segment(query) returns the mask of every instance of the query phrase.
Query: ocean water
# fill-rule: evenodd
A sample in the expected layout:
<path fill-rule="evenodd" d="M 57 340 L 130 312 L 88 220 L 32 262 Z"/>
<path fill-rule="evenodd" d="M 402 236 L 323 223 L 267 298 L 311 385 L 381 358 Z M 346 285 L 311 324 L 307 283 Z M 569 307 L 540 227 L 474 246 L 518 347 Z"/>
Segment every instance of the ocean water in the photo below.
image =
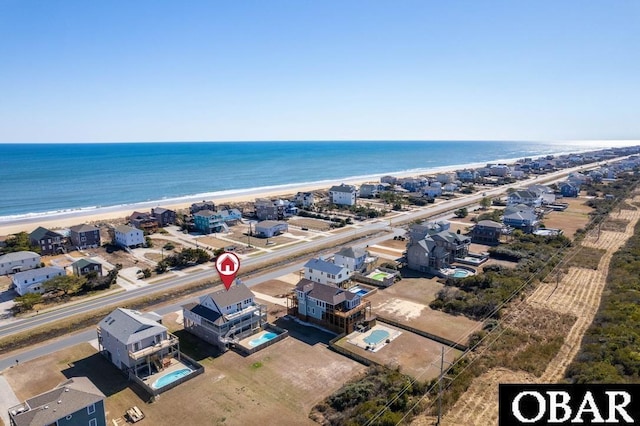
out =
<path fill-rule="evenodd" d="M 212 142 L 81 144 L 0 144 L 0 220 L 12 220 L 30 216 L 65 211 L 102 208 L 148 202 L 164 203 L 194 196 L 212 196 L 228 194 L 259 188 L 286 188 L 300 183 L 332 182 L 355 177 L 370 177 L 374 181 L 382 175 L 404 172 L 426 172 L 440 168 L 552 154 L 590 150 L 607 147 L 606 143 L 591 145 L 523 142 L 445 141 L 360 141 L 356 142 Z"/>

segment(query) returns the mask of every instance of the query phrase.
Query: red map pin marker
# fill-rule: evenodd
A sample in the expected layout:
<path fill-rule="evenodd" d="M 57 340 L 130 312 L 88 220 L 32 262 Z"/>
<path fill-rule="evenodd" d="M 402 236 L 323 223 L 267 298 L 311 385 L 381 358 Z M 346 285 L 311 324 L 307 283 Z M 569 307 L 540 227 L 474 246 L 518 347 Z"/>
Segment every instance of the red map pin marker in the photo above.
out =
<path fill-rule="evenodd" d="M 228 252 L 225 252 L 216 258 L 216 269 L 226 289 L 229 290 L 238 272 L 240 265 L 240 260 L 236 254 Z"/>

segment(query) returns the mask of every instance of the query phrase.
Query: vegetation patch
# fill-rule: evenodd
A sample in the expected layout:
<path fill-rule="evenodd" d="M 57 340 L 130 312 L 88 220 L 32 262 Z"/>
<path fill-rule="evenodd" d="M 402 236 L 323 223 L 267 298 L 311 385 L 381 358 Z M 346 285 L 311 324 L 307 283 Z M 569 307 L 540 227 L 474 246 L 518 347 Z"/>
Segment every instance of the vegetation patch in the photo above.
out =
<path fill-rule="evenodd" d="M 605 250 L 588 247 L 581 246 L 575 255 L 570 255 L 566 256 L 566 260 L 564 264 L 565 267 L 579 267 L 589 269 L 597 270 L 599 264 L 601 259 L 605 252 Z"/>
<path fill-rule="evenodd" d="M 396 425 L 401 421 L 407 409 L 413 406 L 423 395 L 426 389 L 424 383 L 412 382 L 410 377 L 400 373 L 399 369 L 392 369 L 377 366 L 369 369 L 363 377 L 347 383 L 324 401 L 313 408 L 310 417 L 320 423 L 327 425 L 335 425 L 356 426 L 370 423 L 377 425 Z M 411 421 L 410 417 L 404 420 Z"/>
<path fill-rule="evenodd" d="M 606 287 L 603 293 L 599 309 L 592 324 L 585 334 L 578 354 L 567 370 L 566 377 L 571 383 L 640 383 L 640 223 L 635 228 L 634 234 L 620 250 L 614 254 L 610 264 Z"/>
<path fill-rule="evenodd" d="M 601 229 L 602 230 L 618 232 L 624 232 L 629 222 L 628 220 L 620 219 L 612 219 L 610 218 L 603 222 Z"/>

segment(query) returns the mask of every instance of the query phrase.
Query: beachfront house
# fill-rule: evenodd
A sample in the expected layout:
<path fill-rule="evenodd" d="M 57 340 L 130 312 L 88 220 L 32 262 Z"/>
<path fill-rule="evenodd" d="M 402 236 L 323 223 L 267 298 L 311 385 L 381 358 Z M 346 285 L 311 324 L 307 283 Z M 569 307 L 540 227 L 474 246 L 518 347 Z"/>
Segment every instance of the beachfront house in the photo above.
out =
<path fill-rule="evenodd" d="M 346 267 L 351 272 L 362 272 L 366 270 L 367 266 L 367 258 L 369 257 L 369 253 L 362 247 L 344 247 L 334 255 L 334 264 L 340 266 Z"/>
<path fill-rule="evenodd" d="M 105 395 L 86 377 L 72 377 L 50 390 L 30 398 L 23 403 L 13 406 L 8 409 L 9 418 L 11 426 L 40 426 L 45 425 L 68 426 L 106 426 Z"/>
<path fill-rule="evenodd" d="M 73 226 L 70 229 L 69 238 L 73 246 L 79 250 L 83 249 L 100 247 L 101 243 L 100 231 L 98 227 L 87 224 L 83 224 L 79 225 Z"/>
<path fill-rule="evenodd" d="M 198 303 L 190 303 L 183 306 L 184 329 L 223 351 L 227 350 L 229 345 L 255 333 L 267 324 L 267 306 L 256 303 L 252 292 L 243 284 L 237 284 L 230 287 L 228 291 L 223 289 L 201 297 Z"/>
<path fill-rule="evenodd" d="M 39 227 L 29 234 L 29 239 L 32 245 L 39 247 L 41 255 L 52 255 L 64 252 L 64 237 L 60 234 L 42 227 Z"/>
<path fill-rule="evenodd" d="M 279 221 L 266 220 L 257 223 L 254 228 L 254 233 L 257 237 L 266 238 L 270 238 L 288 231 L 288 226 L 287 222 Z"/>
<path fill-rule="evenodd" d="M 0 256 L 0 275 L 4 275 L 13 274 L 18 272 L 25 271 L 39 267 L 41 262 L 41 256 L 35 252 L 29 251 L 20 251 L 18 252 L 9 253 Z"/>
<path fill-rule="evenodd" d="M 337 333 L 351 333 L 359 323 L 372 321 L 371 308 L 371 301 L 363 301 L 359 295 L 331 284 L 315 282 L 305 278 L 299 281 L 293 294 L 288 297 L 287 302 L 289 315 L 294 315 L 304 321 L 314 323 Z"/>
<path fill-rule="evenodd" d="M 242 213 L 236 207 L 231 209 L 223 209 L 218 212 L 221 216 L 223 221 L 228 225 L 235 225 L 240 221 L 242 217 Z"/>
<path fill-rule="evenodd" d="M 294 202 L 296 206 L 304 208 L 308 208 L 314 205 L 315 201 L 315 197 L 313 193 L 311 192 L 298 192 L 294 197 Z"/>
<path fill-rule="evenodd" d="M 114 230 L 114 243 L 119 246 L 129 248 L 140 247 L 145 244 L 145 240 L 143 231 L 139 229 L 126 225 L 119 225 Z"/>
<path fill-rule="evenodd" d="M 489 220 L 481 220 L 471 229 L 471 242 L 476 243 L 490 245 L 496 245 L 500 243 L 501 236 L 507 232 L 506 226 L 497 222 Z"/>
<path fill-rule="evenodd" d="M 180 358 L 178 338 L 169 332 L 167 328 L 161 324 L 162 317 L 154 312 L 143 313 L 133 310 L 121 308 L 117 308 L 99 322 L 97 330 L 99 352 L 118 368 L 131 377 L 144 377 L 154 370 L 161 370 L 174 358 Z"/>
<path fill-rule="evenodd" d="M 152 213 L 143 212 L 139 212 L 135 211 L 129 218 L 129 222 L 132 226 L 145 232 L 149 234 L 156 232 L 158 228 L 158 222 L 155 217 L 150 214 Z"/>
<path fill-rule="evenodd" d="M 91 274 L 96 274 L 96 276 L 102 276 L 103 274 L 102 264 L 101 263 L 89 258 L 83 258 L 78 260 L 71 264 L 74 275 L 79 276 L 85 276 Z"/>
<path fill-rule="evenodd" d="M 164 227 L 176 223 L 176 211 L 160 207 L 156 207 L 151 209 L 151 214 L 155 219 L 159 227 Z"/>
<path fill-rule="evenodd" d="M 258 220 L 281 220 L 296 215 L 298 211 L 295 203 L 288 200 L 280 200 L 282 199 L 273 200 L 260 198 L 255 200 L 254 207 L 255 205 L 255 214 Z"/>
<path fill-rule="evenodd" d="M 212 201 L 205 201 L 203 200 L 202 202 L 198 202 L 194 203 L 190 206 L 190 214 L 192 215 L 200 211 L 205 210 L 216 211 L 216 207 L 214 202 Z"/>
<path fill-rule="evenodd" d="M 359 191 L 359 198 L 376 198 L 383 189 L 383 188 L 380 184 L 376 183 L 365 183 L 360 186 Z"/>
<path fill-rule="evenodd" d="M 525 205 L 518 205 L 514 206 L 508 206 L 504 211 L 503 218 L 503 222 L 506 226 L 519 229 L 526 233 L 530 233 L 536 230 L 539 225 L 539 219 L 535 209 Z"/>
<path fill-rule="evenodd" d="M 304 266 L 304 278 L 305 278 L 311 281 L 326 284 L 338 285 L 350 279 L 351 273 L 350 269 L 346 266 L 338 265 L 332 262 L 327 261 L 320 258 L 315 258 L 308 261 Z"/>
<path fill-rule="evenodd" d="M 542 197 L 537 193 L 533 191 L 527 190 L 516 190 L 508 195 L 507 200 L 507 206 L 513 206 L 522 204 L 531 207 L 539 207 L 542 203 Z"/>
<path fill-rule="evenodd" d="M 342 183 L 342 184 L 333 186 L 329 189 L 329 193 L 330 199 L 333 204 L 342 205 L 355 205 L 358 194 L 358 192 L 355 186 Z"/>
<path fill-rule="evenodd" d="M 423 194 L 428 197 L 434 198 L 442 195 L 442 184 L 439 182 L 435 182 L 435 181 L 430 183 L 427 187 L 423 188 Z"/>
<path fill-rule="evenodd" d="M 12 277 L 12 284 L 19 295 L 23 296 L 28 293 L 37 293 L 42 294 L 45 290 L 43 286 L 43 283 L 57 276 L 62 276 L 66 275 L 64 268 L 54 267 L 44 267 L 16 273 Z"/>
<path fill-rule="evenodd" d="M 228 232 L 229 229 L 221 213 L 209 210 L 200 210 L 193 214 L 194 226 L 200 233 L 207 234 L 221 232 Z"/>
<path fill-rule="evenodd" d="M 438 273 L 441 269 L 450 267 L 451 263 L 457 258 L 463 258 L 467 256 L 471 242 L 471 238 L 444 229 L 438 224 L 429 223 L 413 225 L 409 231 L 410 238 L 407 244 L 407 268 L 421 272 Z"/>

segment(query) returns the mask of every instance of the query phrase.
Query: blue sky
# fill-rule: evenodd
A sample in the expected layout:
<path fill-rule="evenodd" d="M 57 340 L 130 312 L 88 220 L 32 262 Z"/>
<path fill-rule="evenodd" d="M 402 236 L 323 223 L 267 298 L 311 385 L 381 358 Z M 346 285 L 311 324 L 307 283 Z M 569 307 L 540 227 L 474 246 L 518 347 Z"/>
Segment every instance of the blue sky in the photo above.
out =
<path fill-rule="evenodd" d="M 640 139 L 640 2 L 635 0 L 518 1 L 342 0 L 172 1 L 0 0 L 0 142 L 176 141 L 413 139 L 428 140 L 468 139 L 569 140 L 602 139 Z"/>

